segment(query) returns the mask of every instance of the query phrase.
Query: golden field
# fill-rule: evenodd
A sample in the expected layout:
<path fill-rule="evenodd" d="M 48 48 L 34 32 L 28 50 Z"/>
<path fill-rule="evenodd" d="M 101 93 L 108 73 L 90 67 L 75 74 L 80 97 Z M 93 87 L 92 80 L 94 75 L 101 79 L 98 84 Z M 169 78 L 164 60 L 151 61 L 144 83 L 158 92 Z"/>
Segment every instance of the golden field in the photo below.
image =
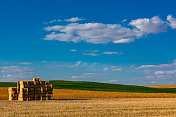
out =
<path fill-rule="evenodd" d="M 0 100 L 7 100 L 9 96 L 8 95 L 8 87 L 0 87 Z"/>
<path fill-rule="evenodd" d="M 160 93 L 137 93 L 121 92 L 112 92 L 96 91 L 92 91 L 78 90 L 74 90 L 58 89 L 54 89 L 53 94 L 53 98 L 56 99 L 84 99 L 101 98 L 176 98 L 176 94 Z"/>
<path fill-rule="evenodd" d="M 53 91 L 53 96 L 54 100 L 42 101 L 8 101 L 8 88 L 4 87 L 0 87 L 0 117 L 4 117 L 8 116 L 9 117 L 174 117 L 176 114 L 176 94 L 153 93 L 139 93 L 117 92 L 113 92 L 93 91 L 77 90 L 55 89 Z"/>
<path fill-rule="evenodd" d="M 53 92 L 53 98 L 56 99 L 84 99 L 101 98 L 176 98 L 176 94 L 160 93 L 137 93 L 121 92 L 111 92 L 95 91 L 78 90 L 77 90 L 57 89 L 54 89 Z M 0 87 L 0 100 L 8 100 L 8 88 L 6 87 Z"/>
<path fill-rule="evenodd" d="M 38 101 L 15 101 L 1 100 L 0 103 L 0 117 L 53 117 L 174 117 L 176 114 L 176 99 L 174 98 L 110 98 L 105 98 L 107 99 L 103 99 L 77 100 L 60 100 Z"/>
<path fill-rule="evenodd" d="M 168 85 L 167 84 L 165 85 L 144 85 L 144 87 L 159 88 L 176 88 L 176 85 L 172 84 Z"/>

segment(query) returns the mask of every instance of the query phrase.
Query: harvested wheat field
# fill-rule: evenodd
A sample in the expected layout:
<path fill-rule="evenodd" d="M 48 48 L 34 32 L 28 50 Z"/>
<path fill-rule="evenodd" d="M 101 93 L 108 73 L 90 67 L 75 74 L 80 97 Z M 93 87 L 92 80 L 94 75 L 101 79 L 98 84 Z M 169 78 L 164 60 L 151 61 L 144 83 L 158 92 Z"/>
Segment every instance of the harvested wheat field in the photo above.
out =
<path fill-rule="evenodd" d="M 157 88 L 176 88 L 176 85 L 172 84 L 168 85 L 167 84 L 165 85 L 144 85 L 144 87 Z"/>
<path fill-rule="evenodd" d="M 138 93 L 122 92 L 111 92 L 97 91 L 93 91 L 79 90 L 75 90 L 59 89 L 54 89 L 53 92 L 53 98 L 56 99 L 83 99 L 106 98 L 176 98 L 176 94 L 160 93 Z M 6 87 L 0 87 L 0 100 L 8 100 L 8 88 Z"/>
<path fill-rule="evenodd" d="M 100 98 L 176 98 L 176 94 L 160 93 L 137 93 L 121 92 L 110 92 L 98 91 L 94 91 L 78 90 L 74 90 L 58 89 L 54 89 L 53 92 L 53 98 L 56 99 L 83 99 Z"/>
<path fill-rule="evenodd" d="M 174 98 L 121 98 L 117 99 L 113 98 L 114 99 L 102 99 L 80 100 L 60 100 L 38 101 L 25 101 L 21 102 L 17 101 L 9 101 L 5 100 L 5 101 L 1 100 L 0 103 L 0 116 L 5 117 L 7 116 L 12 117 L 44 117 L 48 116 L 51 117 L 53 116 L 58 117 L 150 117 L 148 116 L 157 117 L 172 117 L 176 115 L 176 99 Z"/>
<path fill-rule="evenodd" d="M 9 98 L 8 93 L 8 87 L 0 87 L 0 100 L 7 100 Z"/>

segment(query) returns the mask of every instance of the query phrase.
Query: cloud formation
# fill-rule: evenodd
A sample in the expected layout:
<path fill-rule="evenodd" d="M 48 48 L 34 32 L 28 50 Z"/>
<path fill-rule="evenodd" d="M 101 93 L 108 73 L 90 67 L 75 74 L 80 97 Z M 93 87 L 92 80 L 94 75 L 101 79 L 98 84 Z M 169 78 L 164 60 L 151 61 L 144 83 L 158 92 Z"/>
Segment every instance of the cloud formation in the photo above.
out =
<path fill-rule="evenodd" d="M 166 32 L 167 30 L 167 26 L 165 21 L 161 20 L 158 16 L 154 16 L 154 17 L 150 19 L 148 18 L 143 18 L 142 20 L 142 18 L 134 20 L 133 20 L 128 24 L 134 26 L 139 30 L 145 34 L 153 33 L 156 34 L 162 32 Z"/>
<path fill-rule="evenodd" d="M 84 41 L 88 43 L 93 43 L 95 44 L 112 42 L 113 43 L 128 43 L 133 41 L 133 38 L 138 37 L 142 37 L 141 32 L 136 29 L 130 29 L 117 24 L 111 24 L 93 23 L 87 23 L 83 24 L 75 23 L 71 23 L 65 26 L 59 25 L 45 27 L 45 30 L 48 31 L 56 31 L 49 34 L 45 36 L 44 40 L 54 40 L 70 42 L 79 42 Z"/>
<path fill-rule="evenodd" d="M 142 65 L 138 67 L 135 68 L 137 69 L 157 69 L 168 68 L 172 68 L 176 67 L 176 60 L 173 61 L 173 62 L 169 64 L 165 64 L 153 65 Z"/>
<path fill-rule="evenodd" d="M 174 17 L 172 15 L 169 15 L 168 14 L 167 19 L 169 22 L 169 24 L 172 29 L 176 29 L 176 18 L 172 18 Z"/>
<path fill-rule="evenodd" d="M 108 51 L 109 52 L 103 52 L 103 54 L 124 54 L 122 53 L 116 52 L 112 52 Z"/>
<path fill-rule="evenodd" d="M 167 20 L 167 21 L 162 20 L 159 16 L 155 16 L 151 18 L 141 18 L 130 21 L 128 26 L 132 26 L 131 28 L 125 27 L 124 27 L 120 24 L 113 24 L 93 23 L 72 23 L 74 22 L 84 20 L 77 17 L 75 17 L 68 19 L 63 20 L 71 23 L 69 23 L 65 25 L 56 25 L 45 27 L 44 30 L 47 31 L 51 32 L 51 33 L 45 36 L 44 40 L 53 40 L 69 42 L 73 42 L 75 43 L 83 41 L 87 43 L 99 44 L 104 43 L 110 43 L 108 42 L 115 43 L 130 43 L 134 41 L 149 34 L 155 34 L 168 31 L 167 30 L 168 26 L 172 27 L 174 30 L 176 27 L 176 19 L 171 16 L 173 15 L 168 15 Z"/>
<path fill-rule="evenodd" d="M 4 67 L 0 67 L 0 71 L 2 75 L 2 79 L 0 79 L 0 81 L 9 81 L 7 82 L 11 81 L 12 82 L 20 80 L 29 79 L 27 80 L 31 79 L 31 78 L 35 72 L 34 71 L 34 70 L 28 67 L 13 66 L 6 66 Z"/>
<path fill-rule="evenodd" d="M 22 62 L 19 64 L 27 65 L 34 64 L 31 62 Z"/>
<path fill-rule="evenodd" d="M 123 69 L 119 68 L 116 66 L 107 66 L 102 69 L 104 71 L 123 71 Z"/>
<path fill-rule="evenodd" d="M 176 75 L 176 70 L 174 69 L 175 70 L 167 71 L 157 71 L 156 70 L 155 75 Z"/>
<path fill-rule="evenodd" d="M 73 22 L 82 21 L 80 20 L 84 20 L 86 19 L 82 19 L 77 17 L 73 17 L 69 19 L 65 19 L 64 21 Z"/>

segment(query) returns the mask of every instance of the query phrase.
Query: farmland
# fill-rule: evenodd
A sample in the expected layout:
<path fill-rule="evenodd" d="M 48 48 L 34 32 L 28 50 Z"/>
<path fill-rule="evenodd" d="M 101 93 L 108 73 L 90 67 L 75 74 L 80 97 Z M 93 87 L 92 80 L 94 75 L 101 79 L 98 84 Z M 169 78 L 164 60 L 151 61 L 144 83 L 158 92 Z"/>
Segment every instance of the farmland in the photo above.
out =
<path fill-rule="evenodd" d="M 54 116 L 71 117 L 103 117 L 101 116 L 116 117 L 118 116 L 123 117 L 145 117 L 143 116 L 150 117 L 148 116 L 157 117 L 162 117 L 166 116 L 168 117 L 172 117 L 176 115 L 176 102 L 175 98 L 120 98 L 112 99 L 108 98 L 110 99 L 99 99 L 83 100 L 79 99 L 75 100 L 62 100 L 40 101 L 34 101 L 25 102 L 11 101 L 13 102 L 6 101 L 0 101 L 0 116 L 20 117 L 21 116 L 39 117 Z"/>
<path fill-rule="evenodd" d="M 14 83 L 0 83 L 0 99 L 0 116 L 21 117 L 19 116 L 41 117 L 51 116 L 74 117 L 84 117 L 86 114 L 86 117 L 103 117 L 101 116 L 116 117 L 118 116 L 123 117 L 134 117 L 153 116 L 151 117 L 163 116 L 172 117 L 176 115 L 176 93 L 175 88 L 153 88 L 141 86 L 123 85 L 115 84 L 111 84 L 91 82 L 86 82 L 64 81 L 52 81 L 49 83 L 53 84 L 54 89 L 53 90 L 53 100 L 43 101 L 8 101 L 8 87 L 6 86 L 12 87 L 17 85 Z"/>
<path fill-rule="evenodd" d="M 176 94 L 160 93 L 139 93 L 123 92 L 112 92 L 96 91 L 79 90 L 57 89 L 54 89 L 53 92 L 53 98 L 57 100 L 58 99 L 87 99 L 104 98 L 176 98 Z M 8 88 L 6 87 L 0 87 L 0 100 L 8 100 Z"/>
<path fill-rule="evenodd" d="M 53 80 L 49 82 L 52 84 L 53 84 L 53 88 L 56 89 L 63 89 L 80 90 L 94 91 L 98 91 L 115 92 L 125 92 L 142 93 L 176 93 L 176 88 L 159 88 L 152 86 L 154 87 L 147 87 L 141 86 L 129 85 L 113 84 L 104 83 L 92 82 L 76 81 L 67 81 L 57 80 Z M 16 87 L 17 84 L 14 82 L 0 82 L 0 87 Z"/>

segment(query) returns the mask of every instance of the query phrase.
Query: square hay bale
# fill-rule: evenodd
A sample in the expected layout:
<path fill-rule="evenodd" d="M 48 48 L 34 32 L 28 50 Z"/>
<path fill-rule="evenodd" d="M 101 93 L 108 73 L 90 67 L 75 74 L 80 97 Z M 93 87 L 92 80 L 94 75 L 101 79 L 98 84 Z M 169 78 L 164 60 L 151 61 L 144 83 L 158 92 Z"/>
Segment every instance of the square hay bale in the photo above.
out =
<path fill-rule="evenodd" d="M 41 87 L 36 87 L 35 90 L 35 92 L 41 92 Z"/>
<path fill-rule="evenodd" d="M 53 94 L 53 90 L 51 91 L 47 91 L 48 94 Z"/>
<path fill-rule="evenodd" d="M 41 88 L 41 85 L 35 85 L 35 88 Z"/>
<path fill-rule="evenodd" d="M 36 92 L 28 92 L 28 95 L 33 95 L 34 97 L 35 93 Z"/>
<path fill-rule="evenodd" d="M 48 91 L 53 91 L 53 88 L 49 86 L 47 88 Z"/>
<path fill-rule="evenodd" d="M 18 98 L 18 95 L 16 94 L 9 94 L 9 99 L 10 101 L 15 100 L 19 99 Z"/>
<path fill-rule="evenodd" d="M 37 97 L 37 98 L 34 99 L 36 100 L 41 100 L 41 97 Z"/>
<path fill-rule="evenodd" d="M 20 94 L 18 94 L 18 98 L 28 98 L 28 95 Z"/>
<path fill-rule="evenodd" d="M 29 97 L 28 100 L 31 101 L 36 99 L 32 97 Z"/>
<path fill-rule="evenodd" d="M 35 94 L 35 98 L 39 98 L 43 95 L 40 94 Z"/>
<path fill-rule="evenodd" d="M 17 94 L 17 87 L 9 87 L 8 89 L 8 93 L 11 94 Z"/>
<path fill-rule="evenodd" d="M 28 101 L 28 98 L 18 98 L 18 101 Z"/>
<path fill-rule="evenodd" d="M 28 83 L 28 81 L 19 81 L 19 84 L 22 85 L 27 85 Z"/>
<path fill-rule="evenodd" d="M 28 88 L 28 92 L 34 92 L 35 90 L 35 88 Z"/>
<path fill-rule="evenodd" d="M 46 81 L 40 81 L 40 85 L 45 85 L 46 83 Z"/>
<path fill-rule="evenodd" d="M 33 78 L 33 81 L 40 81 L 40 78 Z"/>
<path fill-rule="evenodd" d="M 29 88 L 29 85 L 27 84 L 20 84 L 20 90 L 23 88 Z"/>
<path fill-rule="evenodd" d="M 35 85 L 30 85 L 27 87 L 31 88 L 35 88 Z"/>
<path fill-rule="evenodd" d="M 46 97 L 49 99 L 47 100 L 52 100 L 54 98 L 51 96 Z"/>
<path fill-rule="evenodd" d="M 24 93 L 29 91 L 29 88 L 22 88 L 20 91 Z"/>
<path fill-rule="evenodd" d="M 35 95 L 30 95 L 32 94 L 28 95 L 29 98 L 35 98 Z"/>
<path fill-rule="evenodd" d="M 45 81 L 45 84 L 48 85 L 49 83 L 49 81 Z"/>
<path fill-rule="evenodd" d="M 43 92 L 47 91 L 47 87 L 41 87 L 41 91 L 45 91 Z"/>
<path fill-rule="evenodd" d="M 34 85 L 34 81 L 27 81 L 28 85 Z"/>
<path fill-rule="evenodd" d="M 40 85 L 40 81 L 35 81 L 34 84 L 36 85 Z"/>
<path fill-rule="evenodd" d="M 41 94 L 41 91 L 35 91 L 35 94 Z"/>

